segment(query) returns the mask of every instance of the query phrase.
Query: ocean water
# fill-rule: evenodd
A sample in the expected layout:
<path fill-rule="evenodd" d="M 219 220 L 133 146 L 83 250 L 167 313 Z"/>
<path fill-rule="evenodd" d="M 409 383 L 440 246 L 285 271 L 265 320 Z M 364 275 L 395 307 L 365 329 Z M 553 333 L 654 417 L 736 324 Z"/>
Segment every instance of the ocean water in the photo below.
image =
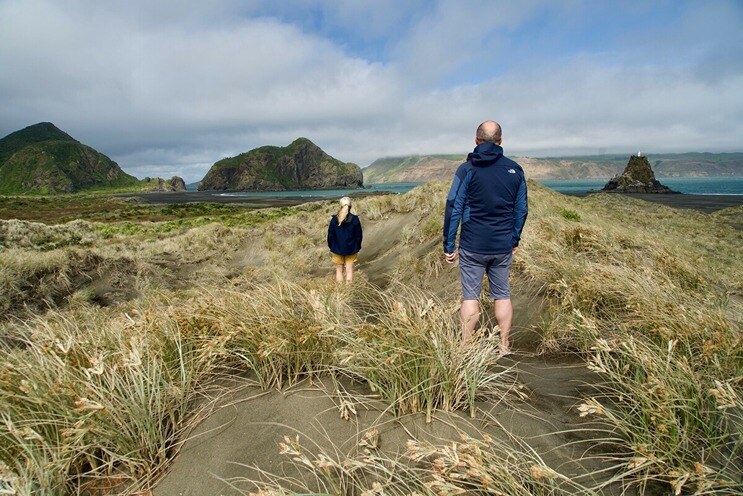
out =
<path fill-rule="evenodd" d="M 675 191 L 688 194 L 709 195 L 743 195 L 743 177 L 692 177 L 670 178 L 657 178 L 662 184 Z M 541 179 L 537 181 L 559 192 L 569 194 L 584 193 L 591 189 L 596 190 L 601 190 L 609 178 L 602 179 L 579 179 L 565 180 Z"/>
<path fill-rule="evenodd" d="M 336 198 L 361 192 L 387 192 L 399 194 L 405 193 L 422 183 L 404 182 L 406 183 L 391 183 L 369 184 L 363 189 L 306 190 L 259 192 L 233 192 L 221 193 L 220 196 L 232 196 L 252 198 L 305 198 L 310 199 L 319 198 Z M 658 178 L 661 183 L 675 191 L 688 194 L 709 195 L 743 195 L 743 177 L 685 177 L 681 178 Z M 601 179 L 575 179 L 569 180 L 541 179 L 537 181 L 559 192 L 567 194 L 585 193 L 590 190 L 601 190 L 609 178 Z"/>
<path fill-rule="evenodd" d="M 259 198 L 335 198 L 362 192 L 385 192 L 402 194 L 409 191 L 421 183 L 384 183 L 367 185 L 364 189 L 344 189 L 322 190 L 304 190 L 282 191 L 250 192 L 235 192 L 221 193 L 220 196 L 229 196 Z"/>

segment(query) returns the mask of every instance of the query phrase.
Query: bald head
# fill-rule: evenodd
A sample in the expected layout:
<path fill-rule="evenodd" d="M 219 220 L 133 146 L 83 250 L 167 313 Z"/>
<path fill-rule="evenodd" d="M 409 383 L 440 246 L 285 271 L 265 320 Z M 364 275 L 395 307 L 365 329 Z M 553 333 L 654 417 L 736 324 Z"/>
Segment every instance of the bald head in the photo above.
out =
<path fill-rule="evenodd" d="M 496 121 L 488 120 L 479 125 L 476 132 L 476 140 L 478 143 L 491 142 L 500 145 L 502 141 L 502 132 L 501 127 Z"/>

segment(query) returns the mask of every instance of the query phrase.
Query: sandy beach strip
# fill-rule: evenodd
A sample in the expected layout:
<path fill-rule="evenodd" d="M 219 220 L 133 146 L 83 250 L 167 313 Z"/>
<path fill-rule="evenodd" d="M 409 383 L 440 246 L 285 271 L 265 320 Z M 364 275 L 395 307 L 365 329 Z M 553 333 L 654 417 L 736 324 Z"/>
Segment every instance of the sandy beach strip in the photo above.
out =
<path fill-rule="evenodd" d="M 623 194 L 626 196 L 650 202 L 657 203 L 673 208 L 686 209 L 694 209 L 708 214 L 722 209 L 739 206 L 743 205 L 743 195 L 711 195 L 689 194 L 641 194 Z M 574 196 L 585 197 L 589 193 L 569 193 L 570 196 Z"/>
<path fill-rule="evenodd" d="M 726 208 L 739 206 L 743 205 L 743 195 L 705 195 L 683 194 L 635 194 L 630 196 L 647 201 L 658 203 L 675 208 L 685 208 L 698 210 L 707 213 L 711 213 Z"/>
<path fill-rule="evenodd" d="M 302 196 L 265 196 L 265 192 L 260 195 L 252 196 L 248 193 L 232 194 L 233 192 L 211 191 L 183 191 L 179 192 L 166 192 L 132 193 L 120 194 L 115 196 L 130 198 L 136 198 L 139 203 L 148 204 L 178 204 L 199 202 L 231 204 L 239 204 L 246 207 L 257 208 L 292 206 L 310 202 L 326 200 L 335 201 L 344 195 L 330 196 L 307 196 L 305 191 Z M 387 192 L 360 190 L 347 195 L 356 198 L 385 194 L 391 194 Z"/>

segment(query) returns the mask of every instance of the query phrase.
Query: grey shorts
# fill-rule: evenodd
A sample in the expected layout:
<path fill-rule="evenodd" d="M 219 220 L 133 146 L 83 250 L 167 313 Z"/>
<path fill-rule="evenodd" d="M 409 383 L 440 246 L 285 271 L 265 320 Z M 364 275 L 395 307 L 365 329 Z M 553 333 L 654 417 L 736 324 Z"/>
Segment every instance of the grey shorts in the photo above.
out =
<path fill-rule="evenodd" d="M 463 300 L 479 300 L 482 287 L 483 276 L 487 271 L 489 287 L 489 295 L 491 299 L 510 299 L 510 292 L 509 275 L 512 258 L 512 252 L 494 255 L 488 255 L 469 252 L 459 248 L 459 265 L 463 296 Z"/>

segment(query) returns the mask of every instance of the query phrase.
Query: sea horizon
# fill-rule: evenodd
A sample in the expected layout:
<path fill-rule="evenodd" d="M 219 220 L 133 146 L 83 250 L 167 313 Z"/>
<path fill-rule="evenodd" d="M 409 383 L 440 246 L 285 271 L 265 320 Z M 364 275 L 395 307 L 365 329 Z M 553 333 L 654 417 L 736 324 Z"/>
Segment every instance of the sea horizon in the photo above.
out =
<path fill-rule="evenodd" d="M 357 189 L 299 190 L 271 191 L 246 191 L 210 192 L 219 196 L 230 197 L 281 198 L 330 198 L 367 192 L 385 192 L 403 194 L 424 183 L 420 182 L 400 182 L 396 183 L 372 183 Z M 743 195 L 743 176 L 714 176 L 712 177 L 673 177 L 657 178 L 662 184 L 679 193 L 698 195 L 726 196 Z M 610 177 L 604 178 L 568 179 L 534 179 L 538 182 L 558 192 L 565 194 L 579 194 L 602 189 Z"/>

